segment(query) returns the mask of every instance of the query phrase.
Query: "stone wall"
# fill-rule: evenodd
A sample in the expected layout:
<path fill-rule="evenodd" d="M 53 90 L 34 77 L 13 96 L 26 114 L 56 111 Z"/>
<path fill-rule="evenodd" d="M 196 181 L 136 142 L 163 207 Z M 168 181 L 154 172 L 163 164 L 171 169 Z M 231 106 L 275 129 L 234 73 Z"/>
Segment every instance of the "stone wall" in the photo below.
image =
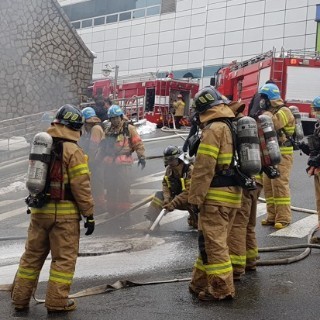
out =
<path fill-rule="evenodd" d="M 78 104 L 92 78 L 93 56 L 71 25 L 56 0 L 0 0 L 0 7 L 0 120 L 14 118 L 55 109 L 66 103 Z"/>

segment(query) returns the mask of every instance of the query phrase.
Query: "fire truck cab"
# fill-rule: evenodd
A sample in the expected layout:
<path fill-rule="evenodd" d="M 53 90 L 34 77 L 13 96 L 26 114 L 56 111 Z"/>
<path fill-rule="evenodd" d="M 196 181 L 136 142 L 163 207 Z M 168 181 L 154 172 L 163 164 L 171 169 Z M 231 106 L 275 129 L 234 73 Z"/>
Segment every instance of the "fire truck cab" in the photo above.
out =
<path fill-rule="evenodd" d="M 199 83 L 191 79 L 174 79 L 171 77 L 161 78 L 157 78 L 155 74 L 151 73 L 124 77 L 118 77 L 116 85 L 112 79 L 97 80 L 93 84 L 93 96 L 102 96 L 105 98 L 113 94 L 115 89 L 116 102 L 123 108 L 128 117 L 141 119 L 143 116 L 149 121 L 155 123 L 160 127 L 167 125 L 171 122 L 171 115 L 173 102 L 177 99 L 177 95 L 181 94 L 186 104 L 185 111 L 185 116 L 189 115 L 194 96 L 199 89 Z"/>
<path fill-rule="evenodd" d="M 252 97 L 257 91 L 267 80 L 272 79 L 279 88 L 283 99 L 287 106 L 294 105 L 298 107 L 302 117 L 302 121 L 305 135 L 312 134 L 315 121 L 311 106 L 312 101 L 315 97 L 320 95 L 320 56 L 318 52 L 292 50 L 286 51 L 282 48 L 281 52 L 277 53 L 274 49 L 262 54 L 241 62 L 234 61 L 230 64 L 218 70 L 215 76 L 214 84 L 219 91 L 230 99 L 235 100 L 241 99 L 246 105 L 246 112 Z"/>

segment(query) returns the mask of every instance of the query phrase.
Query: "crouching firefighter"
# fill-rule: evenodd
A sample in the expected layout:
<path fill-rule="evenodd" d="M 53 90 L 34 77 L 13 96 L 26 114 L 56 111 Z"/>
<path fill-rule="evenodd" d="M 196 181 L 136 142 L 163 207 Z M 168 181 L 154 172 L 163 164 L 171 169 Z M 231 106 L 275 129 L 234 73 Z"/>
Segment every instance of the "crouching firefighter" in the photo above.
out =
<path fill-rule="evenodd" d="M 235 114 L 228 106 L 225 98 L 212 86 L 207 86 L 198 92 L 194 99 L 196 112 L 200 114 L 200 121 L 204 126 L 194 165 L 188 199 L 189 203 L 198 206 L 200 210 L 198 224 L 199 236 L 198 234 L 199 256 L 194 265 L 191 282 L 188 289 L 201 300 L 220 300 L 233 298 L 235 294 L 235 289 L 233 281 L 233 272 L 227 240 L 236 212 L 241 206 L 242 189 L 232 173 L 234 161 L 235 145 L 230 123 Z"/>
<path fill-rule="evenodd" d="M 183 154 L 179 148 L 175 146 L 168 146 L 164 151 L 164 163 L 166 170 L 162 183 L 162 191 L 157 191 L 147 211 L 146 218 L 151 221 L 151 225 L 155 220 L 163 208 L 170 212 L 175 209 L 184 210 L 188 210 L 189 214 L 188 220 L 188 224 L 194 228 L 197 228 L 198 218 L 198 209 L 188 203 L 188 193 L 190 185 L 190 181 L 193 168 L 193 165 L 184 161 Z"/>
<path fill-rule="evenodd" d="M 78 255 L 80 231 L 79 224 L 82 214 L 86 219 L 85 228 L 87 228 L 86 236 L 92 234 L 94 230 L 93 210 L 94 206 L 91 192 L 89 171 L 86 158 L 82 150 L 77 144 L 80 137 L 80 131 L 84 122 L 81 111 L 68 103 L 59 109 L 53 122 L 47 131 L 37 134 L 34 139 L 31 151 L 28 171 L 27 186 L 30 193 L 26 201 L 31 210 L 31 218 L 26 245 L 14 280 L 12 292 L 12 301 L 16 310 L 20 311 L 28 309 L 31 296 L 36 288 L 39 275 L 46 258 L 50 251 L 52 257 L 45 301 L 45 306 L 49 312 L 73 311 L 76 307 L 75 302 L 68 297 L 75 269 L 76 260 Z"/>

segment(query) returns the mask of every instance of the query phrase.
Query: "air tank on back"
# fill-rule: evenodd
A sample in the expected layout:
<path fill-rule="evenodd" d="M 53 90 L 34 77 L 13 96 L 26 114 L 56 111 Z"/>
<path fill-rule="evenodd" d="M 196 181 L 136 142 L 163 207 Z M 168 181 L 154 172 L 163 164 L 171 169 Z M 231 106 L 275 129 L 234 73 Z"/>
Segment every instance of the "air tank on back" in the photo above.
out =
<path fill-rule="evenodd" d="M 295 119 L 295 139 L 298 144 L 304 137 L 304 134 L 301 119 L 301 115 L 299 110 L 298 107 L 294 106 L 290 106 L 289 108 L 293 115 Z"/>
<path fill-rule="evenodd" d="M 260 142 L 261 154 L 262 166 L 271 166 L 279 164 L 281 160 L 281 155 L 280 148 L 278 142 L 277 136 L 272 119 L 267 115 L 259 115 L 257 121 L 258 129 L 258 133 Z"/>
<path fill-rule="evenodd" d="M 36 133 L 32 143 L 31 152 L 29 158 L 29 163 L 27 177 L 26 186 L 31 195 L 34 196 L 40 193 L 44 190 L 46 182 L 48 169 L 50 160 L 50 157 L 53 141 L 52 137 L 48 133 L 44 132 Z"/>
<path fill-rule="evenodd" d="M 252 176 L 260 172 L 261 168 L 260 148 L 257 130 L 257 125 L 255 120 L 250 117 L 246 116 L 237 120 L 237 149 L 240 163 L 241 171 L 248 176 Z"/>

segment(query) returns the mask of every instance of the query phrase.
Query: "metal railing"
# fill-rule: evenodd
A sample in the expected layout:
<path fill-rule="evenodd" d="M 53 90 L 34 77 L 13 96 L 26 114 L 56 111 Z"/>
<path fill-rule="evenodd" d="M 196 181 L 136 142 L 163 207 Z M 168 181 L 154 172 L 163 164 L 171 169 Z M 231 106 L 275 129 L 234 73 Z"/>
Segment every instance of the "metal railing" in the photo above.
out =
<path fill-rule="evenodd" d="M 130 120 L 137 121 L 144 119 L 145 107 L 145 96 L 133 96 L 135 97 L 128 98 L 116 99 L 119 105 L 123 110 L 125 114 Z"/>
<path fill-rule="evenodd" d="M 157 5 L 141 8 L 125 11 L 111 14 L 93 17 L 92 18 L 77 20 L 71 22 L 75 29 L 80 29 L 92 27 L 113 23 L 146 17 L 147 16 L 160 15 L 161 11 L 161 4 Z"/>

